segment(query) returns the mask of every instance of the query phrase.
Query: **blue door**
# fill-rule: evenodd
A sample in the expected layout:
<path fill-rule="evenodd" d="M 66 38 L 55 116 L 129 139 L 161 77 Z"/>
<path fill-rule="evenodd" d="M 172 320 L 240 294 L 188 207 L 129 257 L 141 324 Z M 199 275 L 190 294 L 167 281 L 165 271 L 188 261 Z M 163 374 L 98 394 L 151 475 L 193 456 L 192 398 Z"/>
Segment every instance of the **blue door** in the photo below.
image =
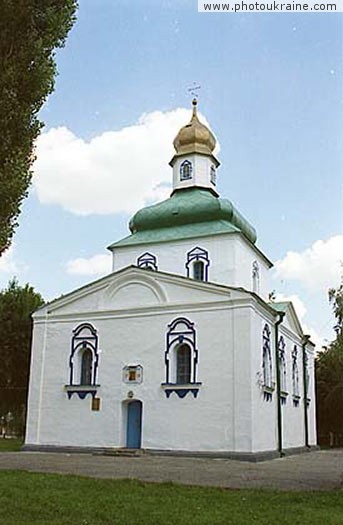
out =
<path fill-rule="evenodd" d="M 128 404 L 127 427 L 127 448 L 132 448 L 137 449 L 141 447 L 141 434 L 142 412 L 142 403 L 139 401 L 133 401 Z"/>

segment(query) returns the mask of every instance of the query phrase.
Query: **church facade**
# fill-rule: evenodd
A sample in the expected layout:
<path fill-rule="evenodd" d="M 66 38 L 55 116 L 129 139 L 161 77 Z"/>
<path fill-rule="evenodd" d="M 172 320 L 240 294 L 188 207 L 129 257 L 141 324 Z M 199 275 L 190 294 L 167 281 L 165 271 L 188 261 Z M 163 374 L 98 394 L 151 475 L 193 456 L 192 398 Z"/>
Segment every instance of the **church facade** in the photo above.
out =
<path fill-rule="evenodd" d="M 278 303 L 269 301 L 269 272 L 273 263 L 256 247 L 256 232 L 229 200 L 220 198 L 216 189 L 216 176 L 219 163 L 214 154 L 215 136 L 198 119 L 196 101 L 193 101 L 193 114 L 190 122 L 180 130 L 174 141 L 175 154 L 170 163 L 173 170 L 173 190 L 169 199 L 138 211 L 130 221 L 130 235 L 112 244 L 113 266 L 110 274 L 46 305 L 34 314 L 34 323 L 25 450 L 67 449 L 118 449 L 127 448 L 176 453 L 225 455 L 245 459 L 256 459 L 304 449 L 316 444 L 314 364 L 314 345 L 304 333 L 291 302 Z"/>

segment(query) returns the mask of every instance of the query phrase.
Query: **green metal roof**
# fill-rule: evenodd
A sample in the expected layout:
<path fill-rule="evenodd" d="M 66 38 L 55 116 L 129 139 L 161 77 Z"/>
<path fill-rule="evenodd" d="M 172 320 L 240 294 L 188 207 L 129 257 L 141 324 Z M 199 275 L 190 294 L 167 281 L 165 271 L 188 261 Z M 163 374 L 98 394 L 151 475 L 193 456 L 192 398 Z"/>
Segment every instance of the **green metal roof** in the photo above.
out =
<path fill-rule="evenodd" d="M 216 197 L 208 190 L 194 187 L 175 191 L 170 198 L 157 204 L 143 208 L 134 215 L 129 224 L 131 235 L 113 244 L 109 247 L 126 246 L 153 242 L 162 242 L 190 238 L 196 236 L 205 236 L 226 233 L 242 233 L 250 242 L 255 243 L 256 239 L 256 231 L 236 209 L 229 200 Z"/>
<path fill-rule="evenodd" d="M 292 305 L 292 302 L 290 301 L 278 302 L 270 301 L 269 304 L 271 307 L 280 312 L 286 312 L 290 304 Z"/>

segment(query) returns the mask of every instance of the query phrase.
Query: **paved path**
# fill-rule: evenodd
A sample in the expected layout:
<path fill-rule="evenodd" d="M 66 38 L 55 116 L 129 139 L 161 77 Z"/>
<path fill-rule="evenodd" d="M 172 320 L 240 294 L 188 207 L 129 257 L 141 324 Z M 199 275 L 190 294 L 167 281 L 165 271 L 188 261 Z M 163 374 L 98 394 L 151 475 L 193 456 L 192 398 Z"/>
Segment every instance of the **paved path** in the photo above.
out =
<path fill-rule="evenodd" d="M 100 478 L 134 478 L 146 481 L 157 482 L 173 481 L 185 484 L 234 488 L 271 488 L 285 490 L 326 490 L 343 487 L 343 449 L 311 452 L 258 463 L 249 463 L 226 459 L 215 459 L 145 455 L 134 457 L 106 456 L 87 454 L 73 454 L 38 452 L 10 452 L 0 453 L 0 470 L 15 469 L 29 471 L 79 475 Z"/>

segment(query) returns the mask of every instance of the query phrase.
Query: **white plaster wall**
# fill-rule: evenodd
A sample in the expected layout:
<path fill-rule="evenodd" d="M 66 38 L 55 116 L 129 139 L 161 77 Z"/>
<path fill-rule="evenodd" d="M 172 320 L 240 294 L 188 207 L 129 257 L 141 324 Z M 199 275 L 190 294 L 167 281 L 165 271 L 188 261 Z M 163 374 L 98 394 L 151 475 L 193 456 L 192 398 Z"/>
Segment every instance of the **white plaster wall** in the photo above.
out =
<path fill-rule="evenodd" d="M 235 246 L 236 258 L 235 277 L 234 275 L 235 286 L 241 286 L 247 290 L 253 291 L 253 285 L 252 270 L 254 261 L 257 261 L 259 269 L 259 294 L 264 300 L 268 301 L 268 295 L 271 290 L 270 285 L 269 267 L 263 257 L 259 253 L 254 251 L 252 247 L 241 237 L 237 237 L 237 241 Z"/>
<path fill-rule="evenodd" d="M 270 289 L 268 267 L 264 259 L 238 234 L 224 234 L 211 237 L 206 237 L 139 246 L 119 247 L 114 249 L 113 264 L 113 272 L 130 265 L 136 265 L 138 257 L 147 252 L 156 256 L 158 268 L 161 271 L 178 274 L 183 276 L 187 276 L 186 265 L 188 252 L 197 246 L 206 250 L 209 254 L 210 264 L 208 270 L 208 281 L 238 287 L 242 287 L 252 292 L 253 287 L 252 278 L 252 264 L 257 259 L 260 270 L 260 295 L 267 300 Z"/>
<path fill-rule="evenodd" d="M 310 403 L 308 407 L 308 424 L 309 444 L 313 446 L 317 444 L 316 416 L 316 406 L 315 383 L 315 372 L 314 353 L 314 349 L 311 345 L 307 345 L 308 365 L 308 371 L 310 376 L 310 380 L 308 396 L 310 399 Z"/>
<path fill-rule="evenodd" d="M 260 452 L 277 449 L 277 402 L 276 391 L 273 392 L 271 401 L 264 400 L 262 385 L 263 371 L 262 366 L 263 348 L 262 335 L 265 324 L 268 324 L 271 331 L 271 348 L 272 370 L 272 380 L 275 385 L 276 380 L 275 365 L 274 336 L 274 319 L 270 316 L 263 315 L 258 311 L 255 310 L 252 314 L 252 340 L 250 356 L 251 360 L 252 407 L 253 421 L 252 427 L 253 441 L 253 452 Z"/>
<path fill-rule="evenodd" d="M 198 154 L 190 154 L 176 158 L 173 168 L 173 188 L 176 189 L 196 186 L 210 188 L 215 190 L 215 185 L 211 183 L 210 172 L 211 166 L 215 164 L 211 158 L 207 156 Z M 180 167 L 182 162 L 187 159 L 192 163 L 193 170 L 191 179 L 180 181 Z"/>
<path fill-rule="evenodd" d="M 38 434 L 33 431 L 39 404 L 35 395 L 35 387 L 31 386 L 28 432 L 26 442 L 44 445 L 105 446 L 126 446 L 125 411 L 128 390 L 134 391 L 134 398 L 143 401 L 143 422 L 142 447 L 147 448 L 194 450 L 234 450 L 233 440 L 234 430 L 231 414 L 233 377 L 232 372 L 232 319 L 227 310 L 200 313 L 195 310 L 186 314 L 189 319 L 196 323 L 199 355 L 198 381 L 203 382 L 197 400 L 190 393 L 182 400 L 173 393 L 168 400 L 160 385 L 165 381 L 164 352 L 166 327 L 177 315 L 155 313 L 148 319 L 142 316 L 100 319 L 93 322 L 99 334 L 100 357 L 98 379 L 101 386 L 97 395 L 101 396 L 101 411 L 90 411 L 91 399 L 89 395 L 81 401 L 75 393 L 69 401 L 63 386 L 68 383 L 71 332 L 79 322 L 71 321 L 51 321 L 47 330 L 45 371 L 40 408 L 40 422 Z M 140 385 L 129 385 L 122 382 L 122 368 L 129 363 L 140 363 L 143 367 L 144 382 Z M 38 335 L 43 326 L 38 321 L 35 326 L 34 368 L 38 370 L 41 357 Z M 37 374 L 32 374 L 32 385 Z"/>
<path fill-rule="evenodd" d="M 40 443 L 38 438 L 40 415 L 40 397 L 42 376 L 44 361 L 43 357 L 44 351 L 44 336 L 46 328 L 46 324 L 42 322 L 34 328 L 33 334 L 32 345 L 29 386 L 28 405 L 26 429 L 26 441 L 33 444 Z"/>
<path fill-rule="evenodd" d="M 282 405 L 282 414 L 283 448 L 301 447 L 305 446 L 305 434 L 303 386 L 302 348 L 300 339 L 294 335 L 289 334 L 288 329 L 287 332 L 282 324 L 279 330 L 279 336 L 283 336 L 285 343 L 286 371 L 287 371 L 287 390 L 288 394 L 286 403 Z M 299 393 L 301 397 L 298 406 L 294 406 L 293 401 L 292 359 L 292 352 L 295 345 L 297 346 L 298 354 L 297 362 L 299 374 Z"/>

